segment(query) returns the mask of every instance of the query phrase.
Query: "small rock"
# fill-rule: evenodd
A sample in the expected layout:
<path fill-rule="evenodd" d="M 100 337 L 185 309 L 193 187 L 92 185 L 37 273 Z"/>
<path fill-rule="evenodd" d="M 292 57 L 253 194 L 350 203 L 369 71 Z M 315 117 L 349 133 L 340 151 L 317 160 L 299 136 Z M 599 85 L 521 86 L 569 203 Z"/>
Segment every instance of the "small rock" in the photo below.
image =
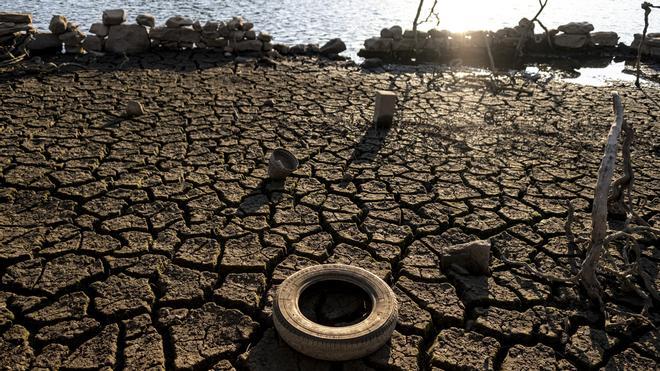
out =
<path fill-rule="evenodd" d="M 587 35 L 573 34 L 567 34 L 559 34 L 555 36 L 553 41 L 554 45 L 558 46 L 558 47 L 575 49 L 582 48 L 586 43 L 588 39 Z"/>
<path fill-rule="evenodd" d="M 126 115 L 130 117 L 134 117 L 144 115 L 145 113 L 144 109 L 141 103 L 136 101 L 129 101 L 127 105 L 126 111 Z"/>
<path fill-rule="evenodd" d="M 361 65 L 362 68 L 369 69 L 381 67 L 383 66 L 383 62 L 384 61 L 379 58 L 368 58 L 364 60 L 364 61 Z"/>
<path fill-rule="evenodd" d="M 49 29 L 53 34 L 58 35 L 63 33 L 66 32 L 68 22 L 67 21 L 66 17 L 61 15 L 54 15 L 51 20 L 49 25 Z"/>
<path fill-rule="evenodd" d="M 433 39 L 445 39 L 450 36 L 451 33 L 446 30 L 442 30 L 432 29 L 427 32 L 429 36 Z"/>
<path fill-rule="evenodd" d="M 338 54 L 346 50 L 346 46 L 344 42 L 339 38 L 334 38 L 329 41 L 324 45 L 320 48 L 320 53 L 323 54 Z"/>
<path fill-rule="evenodd" d="M 242 17 L 233 17 L 227 24 L 227 28 L 231 31 L 239 29 L 243 30 L 244 21 Z"/>
<path fill-rule="evenodd" d="M 194 25 L 192 19 L 182 16 L 178 15 L 168 19 L 166 22 L 166 27 L 173 28 L 185 27 Z"/>
<path fill-rule="evenodd" d="M 566 34 L 581 35 L 587 35 L 594 30 L 594 26 L 590 23 L 586 22 L 571 22 L 566 24 L 565 24 L 558 27 L 558 30 Z"/>
<path fill-rule="evenodd" d="M 618 42 L 619 38 L 616 32 L 591 32 L 590 34 L 591 42 L 597 46 L 610 47 L 616 46 Z"/>
<path fill-rule="evenodd" d="M 273 99 L 268 99 L 264 101 L 263 106 L 268 107 L 274 107 L 275 105 L 275 100 Z"/>
<path fill-rule="evenodd" d="M 100 37 L 105 37 L 108 35 L 109 31 L 109 27 L 105 25 L 102 23 L 95 23 L 90 27 L 89 32 L 94 34 Z"/>
<path fill-rule="evenodd" d="M 115 25 L 119 25 L 123 23 L 127 20 L 127 15 L 124 9 L 111 9 L 109 10 L 104 10 L 102 16 L 103 25 L 104 24 L 108 26 Z"/>
<path fill-rule="evenodd" d="M 272 37 L 269 33 L 265 32 L 260 32 L 258 36 L 258 39 L 263 42 L 270 42 L 272 41 Z"/>
<path fill-rule="evenodd" d="M 288 45 L 282 44 L 274 44 L 273 47 L 274 50 L 283 55 L 285 55 L 289 54 L 290 50 L 290 48 Z"/>
<path fill-rule="evenodd" d="M 155 27 L 155 18 L 153 15 L 149 14 L 141 14 L 136 17 L 136 23 L 143 26 L 151 27 L 151 28 Z"/>
<path fill-rule="evenodd" d="M 249 31 L 253 29 L 254 25 L 252 22 L 247 22 L 243 24 L 242 30 L 245 31 Z"/>

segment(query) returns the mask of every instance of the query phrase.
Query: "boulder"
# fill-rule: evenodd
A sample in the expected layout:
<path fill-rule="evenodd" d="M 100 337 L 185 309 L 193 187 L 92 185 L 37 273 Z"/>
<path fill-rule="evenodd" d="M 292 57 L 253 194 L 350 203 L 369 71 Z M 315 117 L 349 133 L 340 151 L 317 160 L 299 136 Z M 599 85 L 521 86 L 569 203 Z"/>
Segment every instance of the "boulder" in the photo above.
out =
<path fill-rule="evenodd" d="M 42 52 L 49 51 L 60 52 L 62 49 L 62 43 L 59 39 L 57 35 L 50 33 L 38 33 L 34 35 L 34 38 L 27 46 L 29 50 L 34 51 Z"/>
<path fill-rule="evenodd" d="M 80 46 L 85 37 L 85 35 L 81 32 L 77 30 L 66 32 L 58 36 L 61 42 L 62 41 L 65 45 L 66 46 Z"/>
<path fill-rule="evenodd" d="M 257 38 L 263 42 L 270 42 L 272 41 L 272 37 L 269 33 L 265 32 L 260 32 Z"/>
<path fill-rule="evenodd" d="M 452 34 L 447 30 L 442 30 L 432 29 L 427 32 L 430 38 L 437 39 L 446 39 Z"/>
<path fill-rule="evenodd" d="M 255 40 L 257 39 L 257 35 L 255 31 L 254 30 L 250 30 L 245 32 L 245 38 L 249 40 Z"/>
<path fill-rule="evenodd" d="M 590 23 L 586 22 L 571 22 L 566 24 L 565 24 L 558 27 L 558 30 L 566 34 L 579 35 L 587 35 L 594 30 L 594 26 Z"/>
<path fill-rule="evenodd" d="M 155 18 L 153 15 L 149 14 L 141 14 L 136 17 L 136 23 L 139 25 L 150 27 L 152 28 L 155 27 Z"/>
<path fill-rule="evenodd" d="M 160 27 L 156 27 L 151 30 L 149 36 L 153 39 L 163 41 L 196 43 L 200 41 L 201 34 L 200 33 L 189 28 L 176 28 Z"/>
<path fill-rule="evenodd" d="M 383 61 L 379 58 L 368 58 L 364 60 L 364 61 L 361 65 L 362 68 L 366 68 L 366 69 L 382 67 L 383 65 Z"/>
<path fill-rule="evenodd" d="M 15 33 L 20 32 L 28 31 L 32 29 L 30 25 L 28 24 L 22 24 L 4 23 L 0 23 L 0 36 L 10 35 Z"/>
<path fill-rule="evenodd" d="M 270 42 L 263 42 L 263 46 L 262 50 L 266 52 L 270 52 L 273 48 L 273 44 Z"/>
<path fill-rule="evenodd" d="M 200 21 L 198 20 L 194 22 L 192 26 L 193 30 L 200 32 L 201 32 L 203 27 L 202 26 Z"/>
<path fill-rule="evenodd" d="M 68 23 L 66 17 L 61 15 L 54 15 L 51 19 L 49 26 L 49 29 L 53 34 L 58 35 L 63 33 L 66 32 Z"/>
<path fill-rule="evenodd" d="M 263 46 L 262 42 L 258 40 L 242 40 L 244 41 L 240 41 L 235 44 L 235 50 L 239 52 L 257 52 L 262 50 L 262 46 Z"/>
<path fill-rule="evenodd" d="M 240 29 L 242 30 L 245 22 L 244 22 L 243 18 L 239 16 L 240 17 L 233 17 L 227 24 L 227 26 L 230 31 Z"/>
<path fill-rule="evenodd" d="M 191 18 L 183 16 L 177 15 L 178 16 L 170 17 L 166 22 L 166 27 L 173 28 L 187 27 L 192 26 L 194 22 L 193 22 Z"/>
<path fill-rule="evenodd" d="M 400 26 L 396 25 L 394 26 L 393 26 L 389 29 L 392 33 L 393 37 L 393 39 L 398 40 L 400 40 L 403 36 L 403 30 Z"/>
<path fill-rule="evenodd" d="M 235 30 L 230 33 L 229 38 L 231 40 L 238 41 L 242 40 L 245 36 L 245 32 L 240 30 Z"/>
<path fill-rule="evenodd" d="M 123 54 L 121 53 L 132 54 L 141 53 L 149 50 L 150 46 L 149 34 L 144 26 L 134 24 L 130 25 L 119 25 L 111 26 L 110 29 L 108 38 L 105 44 L 105 50 L 112 53 Z"/>
<path fill-rule="evenodd" d="M 127 20 L 127 15 L 124 9 L 110 9 L 108 10 L 104 10 L 102 16 L 102 21 L 104 25 L 110 26 L 115 25 L 119 25 L 123 23 Z"/>
<path fill-rule="evenodd" d="M 16 13 L 0 12 L 0 23 L 4 23 L 25 24 L 32 24 L 32 13 Z"/>
<path fill-rule="evenodd" d="M 103 50 L 104 39 L 101 37 L 93 35 L 90 35 L 85 38 L 82 43 L 82 46 L 85 50 L 95 52 L 102 52 Z"/>
<path fill-rule="evenodd" d="M 254 26 L 255 25 L 251 22 L 245 22 L 242 27 L 241 29 L 246 32 L 252 30 Z"/>
<path fill-rule="evenodd" d="M 393 39 L 381 38 L 376 37 L 365 40 L 364 44 L 366 51 L 383 52 L 390 52 L 392 48 Z"/>
<path fill-rule="evenodd" d="M 554 45 L 559 47 L 575 49 L 584 47 L 588 39 L 587 35 L 571 34 L 567 34 L 559 34 L 555 36 L 553 41 Z"/>
<path fill-rule="evenodd" d="M 411 52 L 413 49 L 415 45 L 415 40 L 413 39 L 407 39 L 406 38 L 399 40 L 395 40 L 392 44 L 392 52 L 396 53 L 399 52 Z M 423 39 L 418 39 L 418 41 L 419 45 L 423 45 L 424 41 Z"/>
<path fill-rule="evenodd" d="M 320 53 L 325 55 L 332 54 L 338 54 L 346 50 L 347 49 L 345 43 L 339 38 L 334 38 L 329 41 L 320 48 Z"/>
<path fill-rule="evenodd" d="M 394 38 L 394 34 L 391 30 L 387 28 L 383 28 L 380 32 L 380 37 L 383 38 L 388 38 L 392 39 Z"/>
<path fill-rule="evenodd" d="M 272 48 L 282 55 L 286 55 L 290 53 L 290 48 L 288 45 L 282 44 L 274 44 Z"/>
<path fill-rule="evenodd" d="M 95 23 L 90 27 L 89 32 L 96 35 L 100 37 L 106 37 L 108 34 L 109 30 L 108 26 L 107 26 L 102 23 Z"/>
<path fill-rule="evenodd" d="M 228 40 L 223 38 L 209 39 L 202 38 L 202 42 L 208 47 L 213 48 L 223 48 L 227 46 L 228 44 Z"/>
<path fill-rule="evenodd" d="M 591 32 L 590 35 L 591 41 L 594 45 L 606 47 L 613 47 L 617 45 L 619 38 L 616 32 Z"/>
<path fill-rule="evenodd" d="M 406 30 L 403 34 L 403 38 L 406 39 L 414 39 L 415 37 L 415 32 L 411 30 Z M 426 38 L 427 34 L 424 32 L 418 30 L 416 31 L 417 35 L 417 39 L 419 40 L 422 40 Z"/>
<path fill-rule="evenodd" d="M 215 33 L 219 31 L 220 27 L 220 22 L 211 21 L 207 21 L 203 27 L 202 25 L 202 30 L 200 30 L 204 33 Z"/>

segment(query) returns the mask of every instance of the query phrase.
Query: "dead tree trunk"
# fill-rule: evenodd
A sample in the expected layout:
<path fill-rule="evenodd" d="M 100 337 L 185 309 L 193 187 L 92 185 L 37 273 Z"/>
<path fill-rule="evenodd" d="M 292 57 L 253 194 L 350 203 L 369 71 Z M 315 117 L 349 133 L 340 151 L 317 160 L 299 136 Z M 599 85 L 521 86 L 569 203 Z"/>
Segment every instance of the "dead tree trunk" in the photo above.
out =
<path fill-rule="evenodd" d="M 615 115 L 615 120 L 610 129 L 603 157 L 598 171 L 598 175 L 593 204 L 592 215 L 592 227 L 590 247 L 585 260 L 582 264 L 579 274 L 579 278 L 589 297 L 598 302 L 602 308 L 602 299 L 600 294 L 601 290 L 596 274 L 598 263 L 603 252 L 605 239 L 607 235 L 608 226 L 607 221 L 608 194 L 614 170 L 617 150 L 617 143 L 623 124 L 623 108 L 620 97 L 616 91 L 612 93 Z"/>

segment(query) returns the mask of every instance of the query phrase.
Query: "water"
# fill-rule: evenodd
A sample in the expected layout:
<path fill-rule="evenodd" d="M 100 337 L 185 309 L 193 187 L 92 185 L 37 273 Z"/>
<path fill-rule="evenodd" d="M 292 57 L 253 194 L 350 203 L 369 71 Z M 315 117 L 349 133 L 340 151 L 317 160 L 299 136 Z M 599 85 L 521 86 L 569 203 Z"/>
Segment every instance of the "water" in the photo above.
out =
<path fill-rule="evenodd" d="M 33 13 L 35 24 L 39 29 L 46 30 L 52 14 L 62 14 L 87 29 L 93 22 L 99 22 L 103 9 L 122 8 L 127 9 L 131 22 L 139 13 L 151 13 L 157 17 L 157 23 L 162 24 L 170 16 L 179 14 L 202 20 L 223 20 L 239 14 L 254 23 L 256 29 L 270 32 L 278 43 L 321 43 L 338 36 L 347 43 L 347 56 L 355 58 L 365 39 L 379 35 L 380 29 L 397 24 L 410 29 L 418 4 L 418 0 L 261 0 L 108 0 L 104 1 L 66 0 L 5 0 L 0 10 L 29 12 Z M 539 18 L 548 28 L 555 28 L 559 25 L 571 21 L 588 21 L 594 24 L 596 31 L 615 31 L 621 36 L 620 41 L 631 43 L 634 33 L 641 33 L 643 26 L 643 11 L 640 7 L 642 0 L 549 0 L 547 6 Z M 538 0 L 474 0 L 466 1 L 438 0 L 437 11 L 440 16 L 440 24 L 436 27 L 457 31 L 488 29 L 495 30 L 505 26 L 516 25 L 521 17 L 534 17 L 539 8 Z M 660 32 L 660 10 L 656 9 L 651 13 L 649 32 Z M 426 6 L 422 14 L 426 15 L 433 0 L 425 0 Z M 426 29 L 434 27 L 435 23 L 429 22 L 419 28 Z"/>

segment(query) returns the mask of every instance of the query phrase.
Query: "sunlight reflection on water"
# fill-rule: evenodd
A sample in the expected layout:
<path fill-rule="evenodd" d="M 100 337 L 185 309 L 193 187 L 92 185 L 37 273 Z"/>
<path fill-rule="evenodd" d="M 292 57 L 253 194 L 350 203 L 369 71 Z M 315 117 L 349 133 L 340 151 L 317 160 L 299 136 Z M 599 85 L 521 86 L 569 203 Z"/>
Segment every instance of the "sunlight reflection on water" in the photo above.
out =
<path fill-rule="evenodd" d="M 11 0 L 0 6 L 0 10 L 33 12 L 36 26 L 45 31 L 52 14 L 63 14 L 87 30 L 92 23 L 99 22 L 103 9 L 122 8 L 127 10 L 131 21 L 140 13 L 151 13 L 157 17 L 157 23 L 162 24 L 169 16 L 180 14 L 204 21 L 214 19 L 226 19 L 234 15 L 241 15 L 255 24 L 256 29 L 270 32 L 278 43 L 323 43 L 331 38 L 339 37 L 346 42 L 348 48 L 347 55 L 355 59 L 365 39 L 379 35 L 380 29 L 397 24 L 410 29 L 418 4 L 418 0 L 334 0 L 330 1 L 306 0 L 118 0 L 95 1 L 53 0 Z M 540 19 L 547 27 L 553 28 L 570 21 L 588 21 L 594 24 L 596 31 L 615 31 L 619 33 L 622 42 L 631 43 L 634 33 L 642 32 L 643 24 L 643 12 L 640 7 L 641 0 L 550 0 Z M 441 16 L 438 27 L 455 31 L 486 29 L 494 30 L 506 26 L 516 25 L 521 17 L 532 18 L 539 8 L 538 0 L 478 0 L 462 1 L 438 0 L 437 12 Z M 660 10 L 651 14 L 649 32 L 660 32 Z M 426 8 L 424 15 L 433 0 L 425 0 Z M 428 23 L 420 28 L 427 29 L 435 25 Z"/>

